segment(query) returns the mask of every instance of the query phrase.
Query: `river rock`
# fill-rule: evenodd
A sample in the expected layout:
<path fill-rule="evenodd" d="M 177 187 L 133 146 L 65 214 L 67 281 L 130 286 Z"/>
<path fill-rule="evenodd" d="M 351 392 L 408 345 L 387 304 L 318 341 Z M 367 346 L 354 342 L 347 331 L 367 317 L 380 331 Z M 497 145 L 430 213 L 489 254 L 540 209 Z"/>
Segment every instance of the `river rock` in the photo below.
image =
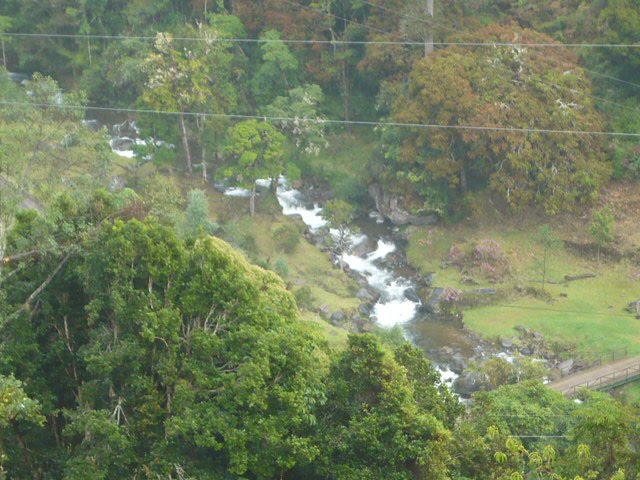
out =
<path fill-rule="evenodd" d="M 640 299 L 639 299 L 628 304 L 627 309 L 630 313 L 640 314 Z"/>
<path fill-rule="evenodd" d="M 119 151 L 131 150 L 135 143 L 133 139 L 128 137 L 113 137 L 111 140 L 111 145 L 112 149 Z"/>
<path fill-rule="evenodd" d="M 359 305 L 358 310 L 359 314 L 365 317 L 369 316 L 372 310 L 373 306 L 369 303 L 363 303 Z"/>
<path fill-rule="evenodd" d="M 575 363 L 574 359 L 569 359 L 559 364 L 558 367 L 562 375 L 566 375 L 570 373 L 573 368 Z"/>
<path fill-rule="evenodd" d="M 363 257 L 372 252 L 376 250 L 377 246 L 377 242 L 374 241 L 368 237 L 352 247 L 350 252 L 351 254 L 359 257 Z"/>
<path fill-rule="evenodd" d="M 357 293 L 356 294 L 356 298 L 363 301 L 373 301 L 374 297 L 374 295 L 372 291 L 368 289 L 363 287 L 363 288 L 359 289 Z"/>
<path fill-rule="evenodd" d="M 440 306 L 441 300 L 444 294 L 444 288 L 438 287 L 432 289 L 429 295 L 422 304 L 424 309 L 429 313 L 436 314 L 440 313 L 441 309 Z"/>
<path fill-rule="evenodd" d="M 491 295 L 495 295 L 497 294 L 497 290 L 493 288 L 481 288 L 473 290 L 473 293 L 480 295 L 490 296 Z"/>
<path fill-rule="evenodd" d="M 405 298 L 415 303 L 420 303 L 421 301 L 418 295 L 413 288 L 408 288 L 404 293 Z"/>
<path fill-rule="evenodd" d="M 425 286 L 430 287 L 433 285 L 434 277 L 434 272 L 428 272 L 423 276 L 422 280 Z"/>
<path fill-rule="evenodd" d="M 384 216 L 377 211 L 373 211 L 369 213 L 369 218 L 370 218 L 376 221 L 377 224 L 383 224 L 385 220 L 384 221 Z"/>
<path fill-rule="evenodd" d="M 486 386 L 486 379 L 482 374 L 470 372 L 467 372 L 458 377 L 453 383 L 453 388 L 456 393 L 465 398 L 470 398 L 472 394 L 478 391 L 482 388 Z"/>
<path fill-rule="evenodd" d="M 213 185 L 214 189 L 220 193 L 224 193 L 227 189 L 228 187 L 227 182 L 223 181 L 217 181 L 213 183 Z"/>
<path fill-rule="evenodd" d="M 330 322 L 335 325 L 339 325 L 343 323 L 346 317 L 345 313 L 342 311 L 338 310 L 332 314 L 330 318 Z"/>
<path fill-rule="evenodd" d="M 501 344 L 503 348 L 508 350 L 512 348 L 513 348 L 513 343 L 512 341 L 507 339 L 503 339 L 501 342 Z"/>
<path fill-rule="evenodd" d="M 382 186 L 378 184 L 370 185 L 368 190 L 370 195 L 374 200 L 379 213 L 390 220 L 396 226 L 411 224 L 420 226 L 423 225 L 431 225 L 437 223 L 438 217 L 435 212 L 424 212 L 418 215 L 414 215 L 408 211 L 404 204 L 404 197 L 397 195 L 387 193 Z"/>
<path fill-rule="evenodd" d="M 468 366 L 466 361 L 460 353 L 456 353 L 451 357 L 451 361 L 449 364 L 450 369 L 455 373 L 459 375 L 463 373 L 463 372 Z"/>
<path fill-rule="evenodd" d="M 331 316 L 330 306 L 326 305 L 321 305 L 318 310 L 319 316 L 325 320 L 329 320 Z"/>

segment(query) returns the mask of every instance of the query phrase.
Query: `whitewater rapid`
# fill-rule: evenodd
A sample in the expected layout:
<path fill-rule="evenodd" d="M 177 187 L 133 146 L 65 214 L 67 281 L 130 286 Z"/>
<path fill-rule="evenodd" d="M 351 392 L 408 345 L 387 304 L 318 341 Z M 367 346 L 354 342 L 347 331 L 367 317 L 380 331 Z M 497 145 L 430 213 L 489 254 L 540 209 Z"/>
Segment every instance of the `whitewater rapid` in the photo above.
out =
<path fill-rule="evenodd" d="M 380 298 L 374 306 L 371 313 L 371 318 L 382 327 L 389 328 L 406 323 L 414 318 L 419 308 L 420 304 L 407 298 L 405 294 L 412 286 L 408 280 L 398 276 L 393 272 L 385 267 L 384 263 L 388 256 L 397 250 L 395 243 L 378 238 L 376 249 L 370 253 L 363 256 L 358 256 L 348 251 L 342 255 L 341 260 L 352 270 L 363 276 L 370 287 L 380 294 Z M 322 216 L 322 208 L 315 204 L 310 204 L 306 202 L 302 193 L 290 187 L 284 179 L 280 179 L 277 191 L 277 197 L 285 215 L 298 215 L 313 233 L 327 225 L 326 221 Z M 369 239 L 366 235 L 358 234 L 351 234 L 349 239 L 352 248 Z"/>

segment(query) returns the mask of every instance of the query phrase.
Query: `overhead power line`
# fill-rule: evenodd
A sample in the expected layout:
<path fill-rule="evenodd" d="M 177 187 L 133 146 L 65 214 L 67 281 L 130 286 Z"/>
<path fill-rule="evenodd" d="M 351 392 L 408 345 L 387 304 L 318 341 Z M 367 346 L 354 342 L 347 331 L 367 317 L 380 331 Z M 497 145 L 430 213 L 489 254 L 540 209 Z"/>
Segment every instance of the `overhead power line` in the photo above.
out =
<path fill-rule="evenodd" d="M 289 44 L 366 45 L 380 45 L 415 46 L 424 47 L 424 41 L 400 40 L 396 41 L 390 40 L 336 40 L 302 39 L 232 38 L 218 37 L 171 37 L 176 41 L 182 41 L 230 43 L 285 43 Z M 530 43 L 522 42 L 434 42 L 434 46 L 483 47 L 489 48 L 506 47 L 531 48 L 602 48 L 633 49 L 640 48 L 640 44 L 609 44 L 587 43 L 546 43 L 534 42 Z M 123 35 L 79 34 L 47 33 L 1 32 L 0 37 L 29 38 L 52 38 L 110 40 L 131 40 L 154 41 L 157 36 Z M 379 29 L 379 33 L 393 35 L 395 34 Z M 349 22 L 364 26 L 366 25 L 353 21 Z"/>
<path fill-rule="evenodd" d="M 349 23 L 360 26 L 369 30 L 388 35 L 393 35 L 392 33 L 375 27 L 369 26 L 365 24 L 340 16 L 312 7 L 304 5 L 294 2 L 287 0 L 278 0 L 278 1 L 309 11 L 313 11 L 326 16 Z"/>
<path fill-rule="evenodd" d="M 86 110 L 149 114 L 169 115 L 176 116 L 180 115 L 209 118 L 253 119 L 260 120 L 297 122 L 302 123 L 349 125 L 355 125 L 379 127 L 387 126 L 405 128 L 446 129 L 454 130 L 523 133 L 558 134 L 592 136 L 603 136 L 633 138 L 640 138 L 640 133 L 612 132 L 606 131 L 570 130 L 561 129 L 523 128 L 498 126 L 452 125 L 393 122 L 365 121 L 294 117 L 235 114 L 202 112 L 194 112 L 168 111 L 149 109 L 137 109 L 113 107 L 90 106 L 24 102 L 0 101 L 0 105 L 12 106 L 57 108 L 64 110 Z"/>

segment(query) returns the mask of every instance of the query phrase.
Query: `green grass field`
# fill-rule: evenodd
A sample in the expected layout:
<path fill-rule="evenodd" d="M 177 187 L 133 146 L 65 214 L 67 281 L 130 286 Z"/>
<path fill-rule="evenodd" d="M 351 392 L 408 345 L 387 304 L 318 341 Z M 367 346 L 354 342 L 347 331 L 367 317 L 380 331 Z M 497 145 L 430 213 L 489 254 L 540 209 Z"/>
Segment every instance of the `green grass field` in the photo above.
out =
<path fill-rule="evenodd" d="M 486 336 L 508 338 L 516 336 L 515 326 L 520 325 L 542 332 L 548 339 L 576 345 L 582 351 L 607 351 L 627 347 L 631 351 L 640 353 L 640 321 L 623 309 L 629 302 L 640 297 L 640 289 L 634 276 L 635 266 L 626 260 L 620 262 L 598 261 L 594 258 L 585 258 L 564 247 L 559 248 L 548 255 L 546 279 L 556 283 L 547 283 L 542 295 L 542 267 L 543 249 L 537 238 L 537 224 L 516 228 L 509 224 L 480 226 L 462 224 L 419 230 L 412 236 L 408 251 L 409 261 L 422 272 L 435 272 L 434 285 L 455 287 L 463 290 L 484 287 L 498 288 L 502 293 L 496 304 L 466 309 L 463 314 L 466 325 Z M 510 273 L 501 283 L 492 283 L 473 270 L 468 273 L 480 285 L 474 286 L 464 285 L 459 267 L 445 265 L 450 248 L 454 245 L 469 249 L 477 240 L 492 239 L 499 242 L 508 260 Z M 563 281 L 565 275 L 576 275 L 589 272 L 595 273 L 597 277 L 570 282 Z M 567 232 L 557 226 L 558 236 L 567 239 Z"/>

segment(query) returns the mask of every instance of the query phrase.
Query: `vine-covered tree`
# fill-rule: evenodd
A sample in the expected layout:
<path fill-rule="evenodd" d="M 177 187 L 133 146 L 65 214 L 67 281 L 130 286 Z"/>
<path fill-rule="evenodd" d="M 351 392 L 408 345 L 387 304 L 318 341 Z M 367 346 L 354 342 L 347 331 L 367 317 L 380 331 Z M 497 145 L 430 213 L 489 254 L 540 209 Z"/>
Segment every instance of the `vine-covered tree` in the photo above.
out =
<path fill-rule="evenodd" d="M 241 186 L 247 188 L 251 191 L 250 200 L 250 212 L 253 217 L 255 210 L 256 184 L 257 179 L 271 179 L 275 182 L 284 169 L 284 137 L 271 123 L 254 120 L 248 120 L 231 127 L 228 132 L 226 152 L 232 159 L 232 163 L 223 171 L 227 177 L 235 177 Z"/>
<path fill-rule="evenodd" d="M 209 121 L 207 114 L 227 113 L 238 104 L 237 84 L 234 80 L 234 56 L 230 45 L 218 40 L 225 33 L 214 27 L 200 24 L 197 29 L 187 28 L 185 34 L 201 40 L 187 45 L 174 41 L 172 34 L 158 33 L 155 44 L 155 52 L 148 56 L 145 62 L 145 69 L 148 75 L 147 85 L 142 97 L 143 101 L 152 108 L 177 114 L 184 156 L 188 173 L 193 173 L 193 156 L 190 143 L 194 140 L 192 131 L 195 127 L 200 135 L 196 138 L 200 145 L 204 146 L 206 142 L 203 134 L 208 131 L 205 127 Z M 202 160 L 203 177 L 207 178 L 206 167 L 206 152 Z"/>
<path fill-rule="evenodd" d="M 515 210 L 534 204 L 541 205 L 550 214 L 593 203 L 603 182 L 607 180 L 611 171 L 606 154 L 606 144 L 602 136 L 562 133 L 569 130 L 606 131 L 604 118 L 596 109 L 590 96 L 591 86 L 583 71 L 576 64 L 570 53 L 559 48 L 543 50 L 517 47 L 465 49 L 451 48 L 436 52 L 414 65 L 407 91 L 397 99 L 392 114 L 396 121 L 416 124 L 443 125 L 451 128 L 414 128 L 401 135 L 399 149 L 388 151 L 395 158 L 394 173 L 404 187 L 425 198 L 428 190 L 440 185 L 462 198 L 468 191 L 486 186 Z M 521 43 L 533 42 L 548 43 L 551 39 L 538 33 L 513 26 L 491 26 L 477 33 L 474 38 L 489 42 L 511 42 L 515 37 Z M 506 127 L 506 131 L 481 130 L 483 127 Z M 480 130 L 465 129 L 464 126 L 478 126 Z M 529 129 L 549 130 L 553 132 L 526 131 Z M 508 131 L 512 128 L 525 131 Z"/>

